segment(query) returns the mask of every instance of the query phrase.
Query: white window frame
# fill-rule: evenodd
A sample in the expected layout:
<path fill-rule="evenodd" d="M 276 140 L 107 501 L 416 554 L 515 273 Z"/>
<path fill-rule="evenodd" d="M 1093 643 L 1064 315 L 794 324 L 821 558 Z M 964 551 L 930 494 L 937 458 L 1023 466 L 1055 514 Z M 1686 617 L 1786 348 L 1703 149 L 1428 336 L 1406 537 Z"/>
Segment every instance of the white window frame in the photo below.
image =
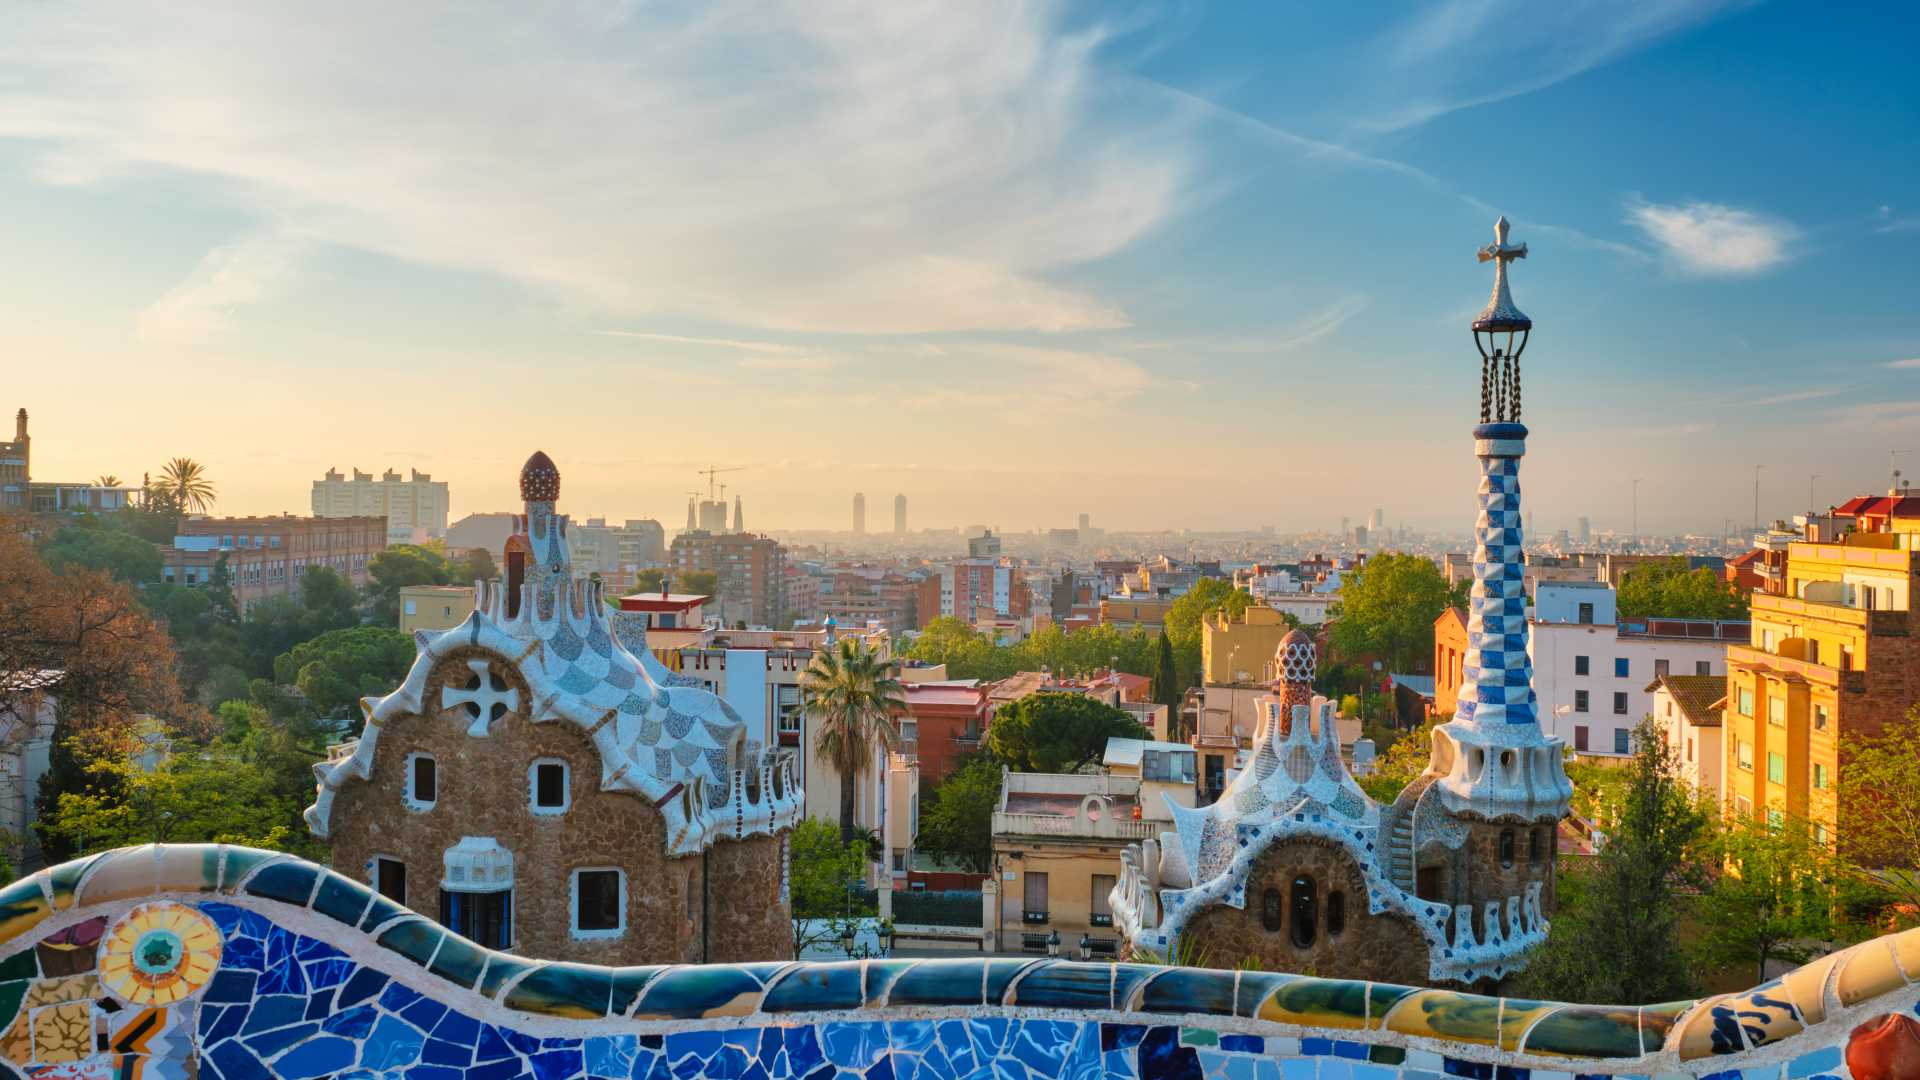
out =
<path fill-rule="evenodd" d="M 528 767 L 528 807 L 535 816 L 562 816 L 571 808 L 571 765 L 564 759 L 551 757 L 536 758 Z M 538 769 L 544 765 L 558 765 L 562 771 L 562 802 L 557 808 L 538 805 Z"/>
<path fill-rule="evenodd" d="M 596 866 L 575 868 L 569 876 L 569 922 L 571 937 L 576 940 L 607 940 L 622 937 L 627 932 L 628 916 L 627 879 L 624 870 L 617 867 Z M 587 930 L 579 927 L 580 903 L 580 875 L 586 872 L 610 872 L 616 875 L 618 883 L 618 920 L 615 929 Z"/>
<path fill-rule="evenodd" d="M 409 810 L 423 813 L 431 810 L 437 805 L 439 788 L 444 786 L 444 778 L 439 773 L 437 759 L 430 753 L 416 751 L 406 755 L 403 785 L 403 801 Z M 434 763 L 435 797 L 428 802 L 416 798 L 414 790 L 416 771 L 416 762 L 422 758 Z"/>

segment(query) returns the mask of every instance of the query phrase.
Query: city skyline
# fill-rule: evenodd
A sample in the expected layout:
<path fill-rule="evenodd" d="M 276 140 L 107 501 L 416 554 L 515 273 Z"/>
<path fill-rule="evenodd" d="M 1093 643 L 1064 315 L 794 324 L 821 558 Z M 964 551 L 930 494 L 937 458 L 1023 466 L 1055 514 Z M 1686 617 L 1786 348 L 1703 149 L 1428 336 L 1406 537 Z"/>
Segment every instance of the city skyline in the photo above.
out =
<path fill-rule="evenodd" d="M 1213 12 L 1061 5 L 891 8 L 893 18 L 824 20 L 719 7 L 691 25 L 673 12 L 571 12 L 528 25 L 417 12 L 307 17 L 128 8 L 109 21 L 54 7 L 27 11 L 0 54 L 26 75 L 0 95 L 0 353 L 23 358 L 9 396 L 34 414 L 36 475 L 135 479 L 175 454 L 201 460 L 220 488 L 219 514 L 301 512 L 309 483 L 331 466 L 419 468 L 449 482 L 454 516 L 513 507 L 503 474 L 537 447 L 569 469 L 568 513 L 677 522 L 702 454 L 747 467 L 733 482 L 759 528 L 844 528 L 850 492 L 908 493 L 917 525 L 995 521 L 1015 530 L 1067 527 L 1083 509 L 1109 529 L 1323 529 L 1386 502 L 1389 526 L 1464 531 L 1472 466 L 1456 421 L 1476 359 L 1465 330 L 1487 287 L 1470 254 L 1502 211 L 1533 248 L 1524 301 L 1544 330 L 1530 347 L 1528 497 L 1541 529 L 1631 530 L 1653 535 L 1751 523 L 1753 465 L 1763 465 L 1762 519 L 1887 488 L 1890 451 L 1920 447 L 1920 320 L 1911 307 L 1920 216 L 1890 181 L 1920 166 L 1911 74 L 1894 35 L 1859 35 L 1808 9 L 1674 1 L 1625 20 L 1583 6 L 1525 19 L 1503 4 L 1443 4 L 1420 15 Z M 724 52 L 774 58 L 719 85 L 709 59 Z M 935 96 L 914 91 L 929 69 L 956 80 Z M 446 414 L 486 437 L 448 441 Z M 76 369 L 112 392 L 73 395 Z M 369 56 L 398 74 L 366 80 Z"/>

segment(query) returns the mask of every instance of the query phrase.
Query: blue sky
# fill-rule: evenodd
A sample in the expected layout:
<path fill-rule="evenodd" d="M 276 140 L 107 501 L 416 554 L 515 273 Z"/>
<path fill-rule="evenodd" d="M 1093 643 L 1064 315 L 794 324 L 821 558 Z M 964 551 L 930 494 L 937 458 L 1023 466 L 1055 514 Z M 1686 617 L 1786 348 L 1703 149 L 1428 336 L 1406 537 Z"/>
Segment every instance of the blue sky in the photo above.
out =
<path fill-rule="evenodd" d="M 456 513 L 510 507 L 516 464 L 538 445 L 561 463 L 569 512 L 678 520 L 701 463 L 737 464 L 750 526 L 842 526 L 851 492 L 910 495 L 915 524 L 1066 525 L 1081 510 L 1112 526 L 1324 528 L 1382 505 L 1393 522 L 1462 529 L 1470 522 L 1476 357 L 1465 328 L 1490 282 L 1472 256 L 1503 212 L 1533 252 L 1513 273 L 1516 298 L 1538 323 L 1527 356 L 1527 501 L 1543 531 L 1582 515 L 1624 529 L 1637 475 L 1643 528 L 1709 529 L 1750 516 L 1755 463 L 1768 516 L 1885 485 L 1890 451 L 1920 446 L 1920 86 L 1909 53 L 1920 18 L 1908 7 L 1663 2 L 1530 4 L 1459 0 L 1433 5 L 843 3 L 456 7 L 347 4 L 290 15 L 257 7 L 33 7 L 0 48 L 0 339 L 14 395 L 35 414 L 37 476 L 136 475 L 179 453 L 207 462 L 231 512 L 297 510 L 325 467 L 421 467 L 453 482 Z"/>

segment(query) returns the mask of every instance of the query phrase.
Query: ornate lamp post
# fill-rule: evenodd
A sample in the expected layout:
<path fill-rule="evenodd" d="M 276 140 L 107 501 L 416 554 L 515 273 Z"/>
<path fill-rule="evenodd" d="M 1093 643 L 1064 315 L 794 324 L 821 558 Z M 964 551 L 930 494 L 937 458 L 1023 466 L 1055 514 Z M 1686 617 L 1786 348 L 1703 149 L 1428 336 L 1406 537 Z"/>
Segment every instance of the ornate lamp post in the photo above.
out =
<path fill-rule="evenodd" d="M 1490 302 L 1472 323 L 1473 337 L 1483 359 L 1480 424 L 1521 422 L 1521 385 L 1519 359 L 1526 347 L 1533 321 L 1517 308 L 1509 291 L 1507 267 L 1512 260 L 1528 256 L 1526 244 L 1509 245 L 1509 223 L 1502 215 L 1495 224 L 1495 243 L 1478 250 L 1478 261 L 1495 263 L 1495 280 Z"/>
<path fill-rule="evenodd" d="M 1047 953 L 1050 958 L 1057 958 L 1059 954 L 1061 939 L 1058 930 L 1056 929 L 1050 931 L 1046 940 Z"/>

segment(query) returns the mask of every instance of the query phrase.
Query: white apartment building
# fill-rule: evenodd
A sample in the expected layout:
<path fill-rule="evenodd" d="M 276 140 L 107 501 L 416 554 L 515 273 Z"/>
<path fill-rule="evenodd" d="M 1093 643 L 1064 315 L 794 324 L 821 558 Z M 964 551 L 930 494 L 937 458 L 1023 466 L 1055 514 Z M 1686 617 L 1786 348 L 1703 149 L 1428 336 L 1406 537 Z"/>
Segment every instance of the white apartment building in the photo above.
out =
<path fill-rule="evenodd" d="M 1670 675 L 1657 678 L 1649 688 L 1653 696 L 1653 715 L 1662 728 L 1680 778 L 1718 805 L 1723 799 L 1722 723 L 1728 683 L 1724 676 Z"/>
<path fill-rule="evenodd" d="M 350 479 L 335 469 L 329 469 L 322 480 L 314 481 L 311 502 L 313 516 L 327 518 L 386 516 L 389 544 L 417 543 L 444 537 L 448 529 L 449 506 L 448 483 L 431 479 L 430 475 L 413 469 L 406 479 L 391 468 L 378 478 L 354 468 Z"/>
<path fill-rule="evenodd" d="M 650 519 L 630 519 L 621 525 L 610 525 L 605 518 L 589 518 L 584 523 L 575 521 L 570 527 L 567 538 L 570 555 L 575 565 L 586 572 L 597 573 L 614 588 L 623 589 L 631 585 L 639 570 L 664 565 L 667 553 L 664 528 L 660 522 Z"/>
<path fill-rule="evenodd" d="M 1605 582 L 1538 582 L 1531 619 L 1530 651 L 1543 730 L 1564 740 L 1576 753 L 1603 757 L 1629 755 L 1631 730 L 1644 718 L 1654 714 L 1652 685 L 1661 675 L 1725 675 L 1727 643 L 1744 644 L 1749 632 L 1748 623 L 1679 619 L 1618 620 L 1615 590 Z"/>

